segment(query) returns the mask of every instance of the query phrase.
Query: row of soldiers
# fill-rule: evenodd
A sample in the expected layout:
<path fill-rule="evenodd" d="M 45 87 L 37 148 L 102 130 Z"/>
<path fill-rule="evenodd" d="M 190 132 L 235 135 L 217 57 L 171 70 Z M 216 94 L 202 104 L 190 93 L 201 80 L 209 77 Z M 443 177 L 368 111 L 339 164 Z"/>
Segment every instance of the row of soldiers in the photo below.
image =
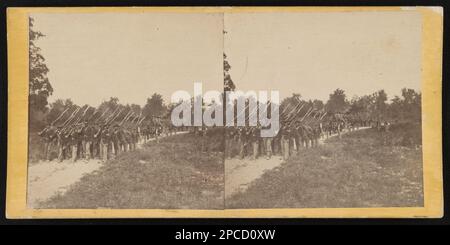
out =
<path fill-rule="evenodd" d="M 44 154 L 43 158 L 46 160 L 52 160 L 52 152 L 57 152 L 57 157 L 58 161 L 62 161 L 66 159 L 70 159 L 74 162 L 79 159 L 89 160 L 92 158 L 97 158 L 105 161 L 117 155 L 121 152 L 131 151 L 135 150 L 139 139 L 139 131 L 137 126 L 131 127 L 126 127 L 116 123 L 110 124 L 90 124 L 87 122 L 82 122 L 65 127 L 50 125 L 44 128 L 39 134 L 42 138 L 44 142 Z"/>
<path fill-rule="evenodd" d="M 321 117 L 320 120 L 314 120 L 307 124 L 300 120 L 296 120 L 292 122 L 283 122 L 279 132 L 275 137 L 260 137 L 261 126 L 228 127 L 226 130 L 225 141 L 226 142 L 225 151 L 226 158 L 238 157 L 242 159 L 248 156 L 254 159 L 264 155 L 268 160 L 274 155 L 281 155 L 285 160 L 295 153 L 299 153 L 302 148 L 318 147 L 320 138 L 327 138 L 333 135 L 341 136 L 341 134 L 345 129 L 349 131 L 357 130 L 361 127 L 369 127 L 379 123 L 378 121 L 369 119 L 362 119 L 361 117 L 345 114 L 347 115 L 331 115 L 328 117 Z"/>
<path fill-rule="evenodd" d="M 137 113 L 130 109 L 122 106 L 117 106 L 113 109 L 105 108 L 107 109 L 94 108 L 87 105 L 80 107 L 74 105 L 66 108 L 61 114 L 39 133 L 44 143 L 43 159 L 50 160 L 56 158 L 60 161 L 70 159 L 74 162 L 79 159 L 83 159 L 88 160 L 93 158 L 97 158 L 105 161 L 114 157 L 123 152 L 131 151 L 135 150 L 140 141 L 145 142 L 151 138 L 156 138 L 164 133 L 169 135 L 172 129 L 167 122 L 168 121 L 158 117 L 144 117 L 141 113 Z"/>
<path fill-rule="evenodd" d="M 274 137 L 261 137 L 260 134 L 261 126 L 227 127 L 225 140 L 226 140 L 225 154 L 228 159 L 237 156 L 242 159 L 247 156 L 250 156 L 253 160 L 263 155 L 268 159 L 275 155 L 281 155 L 285 159 L 286 159 L 295 152 L 299 152 L 301 148 L 318 147 L 319 138 L 323 136 L 322 131 L 321 124 L 309 126 L 298 123 L 291 125 L 282 125 L 278 134 Z"/>

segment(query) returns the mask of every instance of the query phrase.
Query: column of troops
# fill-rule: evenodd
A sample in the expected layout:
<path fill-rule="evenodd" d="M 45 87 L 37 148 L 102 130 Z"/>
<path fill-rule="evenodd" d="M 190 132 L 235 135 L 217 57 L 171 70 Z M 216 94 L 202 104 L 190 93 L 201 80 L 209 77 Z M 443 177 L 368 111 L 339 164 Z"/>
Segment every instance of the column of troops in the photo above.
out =
<path fill-rule="evenodd" d="M 80 109 L 72 114 L 65 122 L 58 125 L 55 123 L 59 118 L 47 126 L 38 133 L 44 144 L 43 154 L 42 158 L 49 161 L 55 158 L 60 162 L 68 158 L 73 162 L 83 158 L 87 161 L 94 158 L 106 161 L 114 157 L 123 152 L 134 151 L 140 142 L 144 143 L 153 138 L 157 140 L 162 133 L 171 134 L 172 127 L 165 127 L 161 120 L 150 120 L 144 121 L 145 118 L 139 117 L 133 119 L 130 112 L 125 116 L 117 110 L 108 117 L 103 120 L 99 120 L 103 115 L 95 120 L 79 120 L 85 117 L 85 113 L 76 120 L 74 119 Z M 123 118 L 118 120 L 121 114 Z"/>
<path fill-rule="evenodd" d="M 116 156 L 122 152 L 134 151 L 139 143 L 145 143 L 153 138 L 157 143 L 161 135 L 169 136 L 179 130 L 186 130 L 186 127 L 178 128 L 173 126 L 167 119 L 155 118 L 146 121 L 140 115 L 133 118 L 132 113 L 123 114 L 120 110 L 116 110 L 105 118 L 107 112 L 97 113 L 102 115 L 92 120 L 96 112 L 85 120 L 86 108 L 83 114 L 79 107 L 64 123 L 56 125 L 58 120 L 66 113 L 64 112 L 53 122 L 37 134 L 42 137 L 44 144 L 43 160 L 51 160 L 56 157 L 59 162 L 68 159 L 74 162 L 80 159 L 90 160 L 94 158 L 106 161 Z M 328 115 L 323 111 L 318 111 L 311 108 L 305 113 L 301 113 L 302 107 L 300 102 L 297 106 L 292 106 L 288 111 L 284 110 L 280 115 L 281 123 L 280 129 L 275 137 L 260 137 L 261 126 L 225 127 L 225 154 L 226 158 L 238 157 L 242 159 L 248 157 L 255 159 L 262 156 L 270 158 L 274 155 L 280 155 L 285 159 L 305 148 L 317 147 L 321 138 L 327 138 L 332 135 L 340 135 L 344 129 L 351 131 L 360 127 L 379 127 L 380 121 L 365 119 L 359 115 L 345 114 Z M 212 130 L 207 127 L 202 127 L 196 132 L 205 137 L 201 144 L 202 152 L 209 148 L 209 142 L 205 140 L 211 138 L 208 134 Z M 57 152 L 56 156 L 51 152 Z"/>
<path fill-rule="evenodd" d="M 327 138 L 334 134 L 340 137 L 341 133 L 344 129 L 351 131 L 366 126 L 373 125 L 373 121 L 365 119 L 359 115 L 330 115 L 325 118 L 326 112 L 320 111 L 313 112 L 311 109 L 306 113 L 297 113 L 301 110 L 296 111 L 297 115 L 288 116 L 281 114 L 279 118 L 286 119 L 281 122 L 281 126 L 278 134 L 274 137 L 260 137 L 261 126 L 228 127 L 226 130 L 226 139 L 225 156 L 229 159 L 235 157 L 242 158 L 249 157 L 252 159 L 265 156 L 268 160 L 274 155 L 281 155 L 285 160 L 294 154 L 300 153 L 302 148 L 306 149 L 308 148 L 317 147 L 321 138 Z"/>
<path fill-rule="evenodd" d="M 116 124 L 107 125 L 91 124 L 85 122 L 67 127 L 57 126 L 51 125 L 45 128 L 38 134 L 44 139 L 44 154 L 43 158 L 46 160 L 51 160 L 51 153 L 56 148 L 58 161 L 62 161 L 65 159 L 70 159 L 74 162 L 79 159 L 89 160 L 95 158 L 106 160 L 118 155 L 120 152 L 134 151 L 139 140 L 138 127 L 126 127 Z"/>

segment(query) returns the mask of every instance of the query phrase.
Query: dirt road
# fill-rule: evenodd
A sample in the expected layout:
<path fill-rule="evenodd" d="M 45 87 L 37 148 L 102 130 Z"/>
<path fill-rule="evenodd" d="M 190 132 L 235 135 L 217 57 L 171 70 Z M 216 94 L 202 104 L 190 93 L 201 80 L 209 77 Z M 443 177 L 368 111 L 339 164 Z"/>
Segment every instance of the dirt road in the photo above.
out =
<path fill-rule="evenodd" d="M 45 162 L 41 162 L 30 165 L 28 169 L 28 190 L 27 197 L 29 207 L 36 207 L 39 201 L 43 201 L 58 193 L 64 193 L 70 185 L 77 181 L 85 174 L 93 172 L 102 166 L 102 162 L 98 160 L 85 161 L 81 160 L 74 163 L 69 160 L 66 160 L 60 163 L 56 161 Z"/>
<path fill-rule="evenodd" d="M 64 194 L 70 186 L 80 180 L 84 175 L 92 172 L 98 169 L 103 165 L 102 161 L 95 159 L 89 160 L 91 161 L 79 160 L 74 163 L 69 160 L 65 160 L 61 163 L 55 160 L 53 161 L 41 161 L 37 163 L 31 163 L 28 168 L 28 180 L 27 201 L 28 207 L 37 207 L 40 201 L 44 201 L 57 194 Z M 143 143 L 144 142 L 139 142 L 136 148 L 141 148 Z M 146 141 L 154 141 L 156 138 L 152 138 Z M 187 132 L 178 132 L 175 134 L 181 134 Z M 159 138 L 165 138 L 163 136 Z"/>

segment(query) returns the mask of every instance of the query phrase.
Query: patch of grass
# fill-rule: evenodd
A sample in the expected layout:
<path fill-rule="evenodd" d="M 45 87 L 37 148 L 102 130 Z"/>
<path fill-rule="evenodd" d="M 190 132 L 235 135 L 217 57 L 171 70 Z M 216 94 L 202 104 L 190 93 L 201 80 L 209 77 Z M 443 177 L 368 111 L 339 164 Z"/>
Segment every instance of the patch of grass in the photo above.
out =
<path fill-rule="evenodd" d="M 139 209 L 146 208 L 181 209 L 185 208 L 194 209 L 218 209 L 223 208 L 224 171 L 223 162 L 223 152 L 219 151 L 201 152 L 199 149 L 202 138 L 190 134 L 171 136 L 162 140 L 158 143 L 150 142 L 141 149 L 121 154 L 115 159 L 109 161 L 98 170 L 85 176 L 71 187 L 65 194 L 53 197 L 40 205 L 43 208 L 130 208 Z M 210 142 L 214 145 L 219 143 Z"/>
<path fill-rule="evenodd" d="M 403 147 L 403 140 L 395 141 L 402 137 L 420 134 L 420 127 L 413 127 L 406 133 L 403 127 L 393 127 L 390 131 L 381 133 L 374 129 L 362 130 L 343 135 L 341 140 L 336 137 L 328 139 L 327 144 L 313 149 L 303 150 L 299 155 L 291 157 L 279 167 L 267 172 L 260 178 L 254 181 L 245 192 L 235 194 L 226 200 L 226 208 L 282 208 L 295 207 L 300 208 L 365 207 L 416 207 L 423 206 L 422 153 L 420 147 Z"/>

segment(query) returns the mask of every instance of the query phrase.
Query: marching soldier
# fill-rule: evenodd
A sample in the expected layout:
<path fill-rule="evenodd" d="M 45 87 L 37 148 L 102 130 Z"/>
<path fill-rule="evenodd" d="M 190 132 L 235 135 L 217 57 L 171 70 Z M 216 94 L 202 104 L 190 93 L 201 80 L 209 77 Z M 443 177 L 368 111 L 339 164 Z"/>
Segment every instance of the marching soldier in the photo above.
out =
<path fill-rule="evenodd" d="M 103 129 L 100 131 L 101 135 L 100 134 L 101 139 L 100 143 L 101 147 L 102 159 L 105 163 L 110 157 L 111 151 L 110 153 L 111 145 L 110 147 L 111 141 L 111 133 L 109 128 L 105 125 Z"/>
<path fill-rule="evenodd" d="M 83 147 L 85 154 L 85 158 L 87 161 L 90 160 L 93 155 L 93 144 L 95 132 L 95 129 L 93 125 L 86 125 L 84 128 L 82 133 L 83 137 Z"/>
<path fill-rule="evenodd" d="M 69 141 L 71 152 L 71 160 L 72 162 L 76 162 L 79 152 L 79 147 L 81 144 L 81 137 L 82 127 L 79 126 L 81 125 L 76 125 L 70 130 L 69 135 Z"/>
<path fill-rule="evenodd" d="M 247 143 L 246 128 L 244 127 L 239 127 L 238 130 L 238 138 L 239 154 L 239 158 L 242 159 L 245 157 L 245 148 Z"/>
<path fill-rule="evenodd" d="M 50 161 L 51 155 L 51 151 L 53 143 L 55 140 L 57 136 L 56 133 L 56 127 L 52 125 L 48 125 L 50 126 L 45 127 L 42 131 L 37 134 L 42 137 L 44 141 L 44 156 L 43 158 L 48 161 Z"/>
<path fill-rule="evenodd" d="M 253 127 L 249 128 L 249 139 L 251 143 L 252 147 L 252 159 L 255 160 L 257 159 L 259 151 L 259 141 L 260 131 L 259 127 Z"/>
<path fill-rule="evenodd" d="M 96 124 L 93 127 L 94 131 L 93 140 L 93 156 L 99 158 L 97 159 L 102 159 L 101 143 L 101 139 L 100 135 L 101 135 L 102 128 L 100 125 Z"/>
<path fill-rule="evenodd" d="M 298 120 L 295 124 L 295 127 L 293 129 L 293 133 L 297 150 L 297 153 L 300 153 L 300 150 L 303 146 L 303 142 L 302 131 L 303 129 L 301 124 Z"/>
<path fill-rule="evenodd" d="M 284 160 L 287 160 L 289 158 L 290 154 L 290 136 L 291 132 L 290 128 L 286 125 L 282 125 L 280 133 L 281 133 L 281 149 L 282 155 Z"/>
<path fill-rule="evenodd" d="M 265 156 L 266 154 L 266 159 L 270 159 L 272 157 L 273 151 L 272 147 L 273 137 L 264 137 L 262 140 L 264 150 Z"/>
<path fill-rule="evenodd" d="M 113 147 L 114 156 L 117 156 L 120 152 L 120 144 L 121 146 L 120 139 L 120 129 L 118 125 L 117 124 L 113 126 L 111 138 L 112 147 Z"/>
<path fill-rule="evenodd" d="M 136 147 L 139 141 L 139 135 L 138 128 L 134 127 L 136 128 L 132 129 L 131 134 L 131 139 L 132 141 L 130 146 L 130 150 L 132 151 L 136 150 Z"/>

